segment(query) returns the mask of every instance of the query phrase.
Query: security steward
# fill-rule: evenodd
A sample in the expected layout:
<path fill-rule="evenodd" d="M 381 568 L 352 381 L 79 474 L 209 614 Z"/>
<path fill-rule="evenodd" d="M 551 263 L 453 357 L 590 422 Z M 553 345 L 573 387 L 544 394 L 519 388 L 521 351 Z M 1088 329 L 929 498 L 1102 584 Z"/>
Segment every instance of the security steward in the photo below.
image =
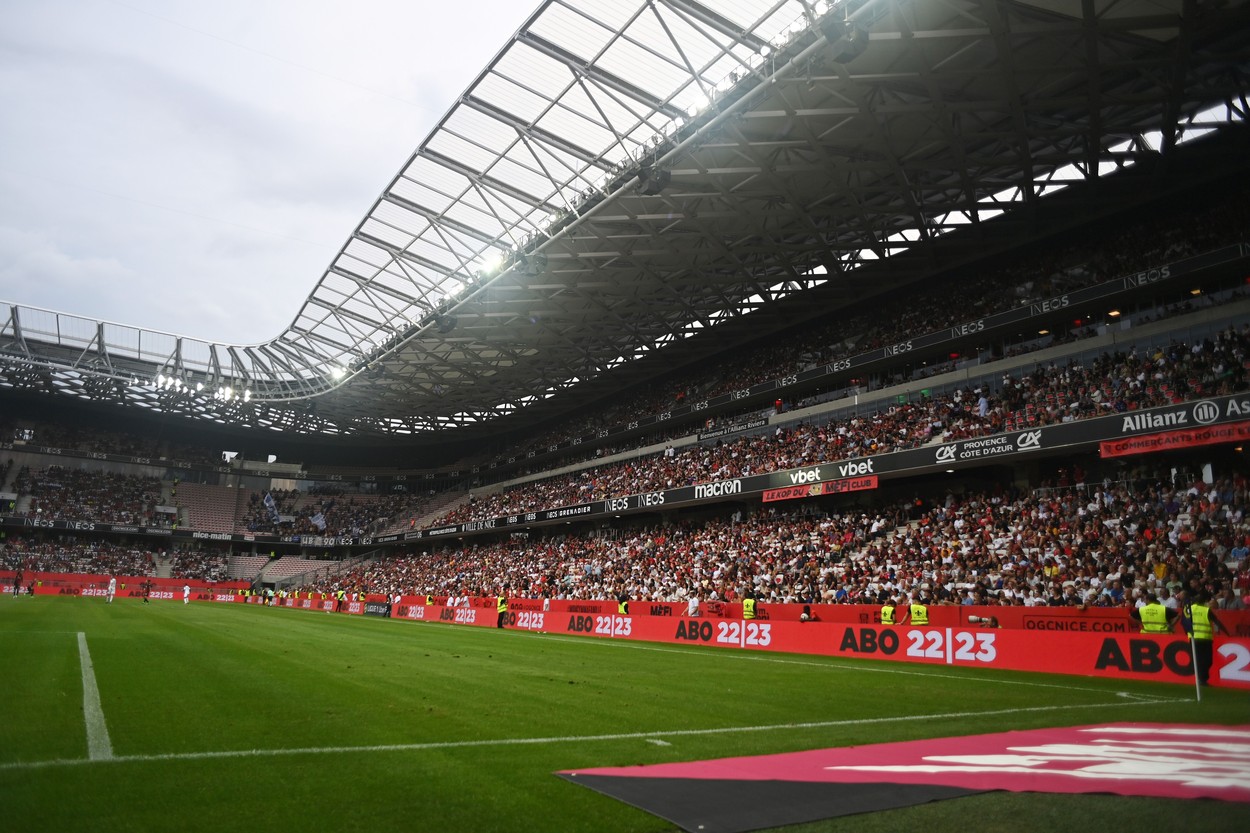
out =
<path fill-rule="evenodd" d="M 913 595 L 911 599 L 908 611 L 910 624 L 917 626 L 925 626 L 929 625 L 928 609 L 926 605 L 922 602 L 919 595 Z"/>
<path fill-rule="evenodd" d="M 882 606 L 880 610 L 880 620 L 882 625 L 887 625 L 891 626 L 895 624 L 895 617 L 897 601 L 893 598 L 887 598 Z"/>
<path fill-rule="evenodd" d="M 1166 634 L 1172 632 L 1172 625 L 1178 616 L 1176 611 L 1166 607 L 1160 603 L 1155 593 L 1148 591 L 1144 594 L 1148 603 L 1131 611 L 1130 616 L 1141 623 L 1141 632 L 1149 634 Z"/>
<path fill-rule="evenodd" d="M 757 603 L 755 598 L 752 593 L 747 593 L 743 599 L 742 603 L 743 607 L 742 611 L 744 620 L 755 620 L 757 615 L 756 607 Z"/>
<path fill-rule="evenodd" d="M 1198 594 L 1196 601 L 1189 605 L 1188 616 L 1191 626 L 1191 636 L 1193 641 L 1194 663 L 1199 685 L 1204 686 L 1208 684 L 1210 671 L 1213 661 L 1213 641 L 1215 633 L 1228 634 L 1228 630 L 1221 624 L 1211 606 L 1209 594 L 1204 591 Z"/>
<path fill-rule="evenodd" d="M 507 592 L 510 587 L 506 586 L 497 598 L 497 628 L 503 628 L 507 617 L 508 609 L 508 603 Z"/>
<path fill-rule="evenodd" d="M 623 592 L 617 597 L 618 605 L 618 614 L 623 616 L 625 615 L 629 615 L 629 596 Z"/>

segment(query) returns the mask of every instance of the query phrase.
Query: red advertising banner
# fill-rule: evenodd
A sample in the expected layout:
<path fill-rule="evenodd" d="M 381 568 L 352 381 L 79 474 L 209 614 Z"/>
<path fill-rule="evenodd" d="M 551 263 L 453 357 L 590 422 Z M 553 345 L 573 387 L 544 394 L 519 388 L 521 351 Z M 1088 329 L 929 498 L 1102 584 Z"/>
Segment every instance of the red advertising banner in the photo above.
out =
<path fill-rule="evenodd" d="M 1232 442 L 1242 442 L 1250 439 L 1250 420 L 1192 429 L 1185 429 L 1100 442 L 1100 456 L 1105 458 Z"/>
<path fill-rule="evenodd" d="M 54 595 L 61 589 L 76 589 L 84 591 L 94 588 L 106 589 L 111 576 L 106 574 L 63 573 L 27 570 L 23 572 L 22 585 L 36 584 L 36 593 L 47 594 L 49 587 Z M 172 578 L 163 578 L 151 576 L 116 575 L 119 594 L 124 587 L 128 591 L 150 581 L 154 589 L 177 590 L 180 596 L 183 585 L 189 584 L 193 590 L 212 588 L 242 588 L 249 585 L 244 581 L 208 582 L 196 579 Z M 0 570 L 0 584 L 11 588 L 15 570 Z M 103 595 L 84 592 L 80 593 L 65 593 L 62 595 Z"/>
<path fill-rule="evenodd" d="M 402 600 L 399 604 L 392 607 L 391 618 L 476 626 L 481 627 L 495 627 L 497 623 L 497 612 L 480 607 L 464 606 L 452 607 L 407 603 Z"/>
<path fill-rule="evenodd" d="M 698 617 L 685 616 L 685 604 L 630 601 L 630 614 L 620 614 L 614 601 L 510 599 L 504 627 L 529 631 L 617 639 L 943 665 L 953 665 L 1193 684 L 1191 648 L 1186 635 L 1140 635 L 1126 608 L 1059 608 L 930 606 L 928 626 L 881 626 L 877 605 L 807 605 L 813 619 L 799 621 L 800 604 L 760 604 L 758 619 L 741 620 L 741 604 L 707 603 Z M 425 604 L 425 596 L 406 596 L 391 604 L 382 596 L 343 601 L 318 597 L 288 597 L 274 602 L 281 607 L 495 628 L 498 619 L 493 598 L 473 597 L 467 605 Z M 1250 611 L 1219 611 L 1220 620 L 1233 635 L 1216 637 L 1211 678 L 1212 685 L 1250 690 Z M 231 589 L 201 587 L 194 591 L 195 601 L 263 604 L 259 595 L 244 595 Z M 97 587 L 37 587 L 39 594 L 104 595 Z M 181 590 L 165 586 L 151 592 L 155 599 L 181 599 Z M 142 594 L 138 583 L 120 587 L 118 597 Z"/>
<path fill-rule="evenodd" d="M 1051 633 L 1044 635 L 1021 630 L 933 627 L 920 628 L 688 618 L 667 620 L 657 617 L 571 615 L 556 617 L 549 615 L 543 624 L 548 632 L 680 644 L 703 644 L 708 646 L 944 665 L 954 665 L 1194 684 L 1189 641 L 1181 636 L 1107 635 L 1076 633 Z M 1250 690 L 1250 639 L 1216 639 L 1211 684 Z"/>
<path fill-rule="evenodd" d="M 763 503 L 804 498 L 814 496 L 840 494 L 879 488 L 877 474 L 859 477 L 772 489 L 763 492 Z"/>

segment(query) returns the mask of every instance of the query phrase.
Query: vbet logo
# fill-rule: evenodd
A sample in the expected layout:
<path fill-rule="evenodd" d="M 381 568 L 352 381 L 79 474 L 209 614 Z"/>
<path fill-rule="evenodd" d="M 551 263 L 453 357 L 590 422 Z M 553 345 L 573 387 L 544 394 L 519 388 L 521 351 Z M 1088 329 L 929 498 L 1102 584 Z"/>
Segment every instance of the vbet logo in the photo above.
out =
<path fill-rule="evenodd" d="M 835 465 L 837 478 L 856 477 L 875 473 L 873 459 L 870 458 L 858 461 L 849 461 L 845 463 Z M 795 486 L 822 482 L 826 478 L 822 475 L 821 466 L 796 471 L 789 474 L 790 483 Z"/>
<path fill-rule="evenodd" d="M 1033 430 L 1020 433 L 1015 440 L 1015 446 L 1017 451 L 1027 451 L 1040 449 L 1042 433 L 1040 430 Z"/>

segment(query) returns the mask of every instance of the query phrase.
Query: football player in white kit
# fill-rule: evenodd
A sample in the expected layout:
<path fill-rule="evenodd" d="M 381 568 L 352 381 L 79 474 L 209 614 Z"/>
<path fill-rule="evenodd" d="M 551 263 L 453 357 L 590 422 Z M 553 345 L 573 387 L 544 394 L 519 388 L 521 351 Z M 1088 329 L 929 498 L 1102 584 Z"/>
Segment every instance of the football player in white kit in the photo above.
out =
<path fill-rule="evenodd" d="M 114 598 L 116 591 L 116 578 L 111 575 L 107 587 L 107 603 L 111 604 Z"/>

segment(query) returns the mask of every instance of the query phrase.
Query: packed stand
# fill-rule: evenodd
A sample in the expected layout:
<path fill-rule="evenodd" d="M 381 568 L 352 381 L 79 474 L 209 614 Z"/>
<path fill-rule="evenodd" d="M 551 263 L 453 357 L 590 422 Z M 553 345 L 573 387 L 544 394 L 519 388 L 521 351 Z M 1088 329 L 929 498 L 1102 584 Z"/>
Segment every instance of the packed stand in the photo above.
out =
<path fill-rule="evenodd" d="M 169 553 L 170 577 L 212 582 L 229 580 L 229 552 L 224 550 L 206 549 L 175 549 Z"/>
<path fill-rule="evenodd" d="M 1208 590 L 1222 609 L 1242 609 L 1250 600 L 1250 520 L 1245 513 L 1250 494 L 1243 474 L 1210 484 L 1153 478 L 1085 485 L 1079 470 L 1061 476 L 1069 485 L 1043 488 L 1027 495 L 1001 491 L 947 496 L 937 501 L 914 500 L 872 510 L 824 514 L 767 510 L 750 517 L 617 533 L 603 537 L 567 536 L 519 538 L 375 560 L 301 590 L 331 593 L 340 588 L 357 592 L 461 598 L 509 591 L 514 596 L 591 600 L 616 599 L 686 602 L 692 595 L 709 604 L 737 601 L 749 592 L 764 603 L 881 603 L 885 598 L 915 595 L 930 604 L 1103 607 L 1138 607 L 1150 591 L 1172 606 L 1178 590 Z"/>
<path fill-rule="evenodd" d="M 1004 375 L 995 394 L 989 384 L 888 407 L 872 414 L 815 425 L 799 424 L 711 445 L 696 444 L 657 455 L 578 471 L 471 499 L 435 520 L 432 526 L 469 522 L 702 483 L 918 447 L 932 442 L 957 440 L 1169 404 L 1198 396 L 1215 396 L 1248 389 L 1246 364 L 1250 357 L 1250 324 L 1193 345 L 1176 343 L 1150 351 L 1106 354 L 1089 363 L 1051 364 L 1020 375 Z"/>
<path fill-rule="evenodd" d="M 89 471 L 50 465 L 47 469 L 33 470 L 23 466 L 14 480 L 14 491 L 19 495 L 19 505 L 23 497 L 29 498 L 26 508 L 18 514 L 27 517 L 41 517 L 47 519 L 82 520 L 115 524 L 154 526 L 168 524 L 171 518 L 155 511 L 161 500 L 162 486 L 159 479 L 104 471 Z"/>
<path fill-rule="evenodd" d="M 1173 261 L 1243 239 L 1250 224 L 1250 203 L 1240 192 L 1198 211 L 1188 206 L 1173 213 L 1155 213 L 1146 224 L 1135 214 L 1125 228 L 1069 244 L 1063 251 L 1049 246 L 1044 254 L 1009 267 L 950 279 L 887 299 L 874 299 L 861 311 L 839 315 L 836 322 L 764 348 L 748 350 L 718 363 L 714 371 L 703 368 L 647 388 L 636 396 L 616 401 L 610 409 L 560 427 L 533 440 L 525 450 L 540 450 L 694 400 L 708 398 L 800 372 L 805 369 L 904 341 L 917 334 L 927 333 L 1103 282 L 1147 267 Z"/>
<path fill-rule="evenodd" d="M 155 556 L 159 553 L 134 547 L 115 545 L 100 541 L 87 541 L 78 539 L 48 540 L 9 535 L 0 546 L 2 569 L 61 573 L 145 576 L 156 576 Z"/>
<path fill-rule="evenodd" d="M 355 537 L 378 533 L 388 519 L 404 510 L 410 501 L 404 496 L 349 493 L 337 488 L 323 488 L 304 493 L 299 490 L 275 490 L 251 493 L 241 524 L 246 531 L 290 535 L 318 535 Z"/>
<path fill-rule="evenodd" d="M 202 447 L 161 440 L 140 434 L 128 434 L 81 426 L 52 423 L 41 423 L 36 427 L 29 429 L 23 441 L 36 445 L 98 453 L 144 458 L 159 462 L 170 460 L 206 466 L 222 465 L 220 452 L 211 452 Z"/>

